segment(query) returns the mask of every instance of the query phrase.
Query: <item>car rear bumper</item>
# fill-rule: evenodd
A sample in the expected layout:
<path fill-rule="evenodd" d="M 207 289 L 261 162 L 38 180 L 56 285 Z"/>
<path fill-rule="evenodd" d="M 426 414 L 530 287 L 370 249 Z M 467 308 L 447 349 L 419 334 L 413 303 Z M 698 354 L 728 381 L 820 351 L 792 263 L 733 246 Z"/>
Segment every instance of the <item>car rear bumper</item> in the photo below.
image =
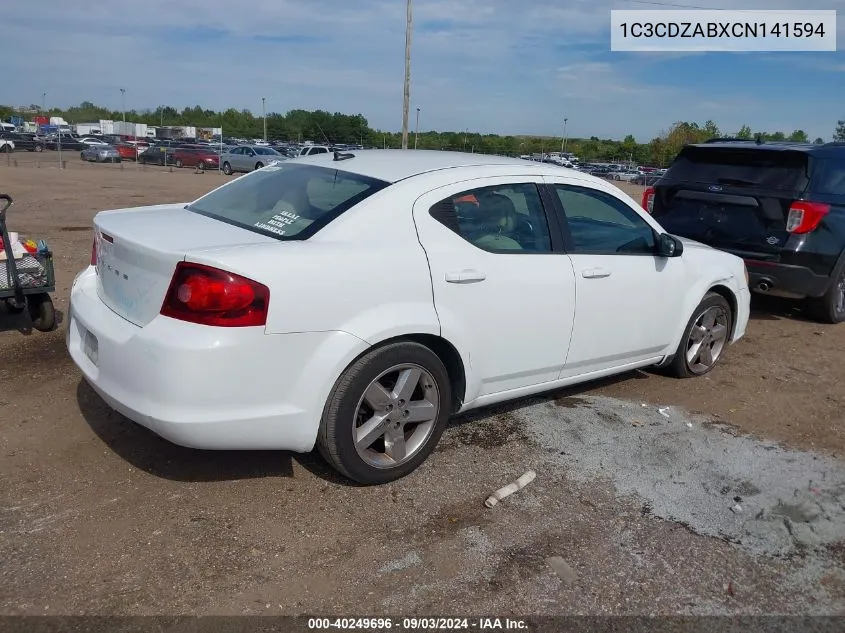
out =
<path fill-rule="evenodd" d="M 762 294 L 787 295 L 798 297 L 820 297 L 826 292 L 830 282 L 830 276 L 817 274 L 809 268 L 802 266 L 745 260 L 749 275 L 749 287 L 753 290 Z"/>
<path fill-rule="evenodd" d="M 66 343 L 71 357 L 93 389 L 117 412 L 176 444 L 200 449 L 281 449 L 306 452 L 313 448 L 325 402 L 336 379 L 349 362 L 369 347 L 363 340 L 342 331 L 267 335 L 263 328 L 220 328 L 195 325 L 160 316 L 141 328 L 113 313 L 97 296 L 95 270 L 90 267 L 78 275 L 72 287 Z"/>

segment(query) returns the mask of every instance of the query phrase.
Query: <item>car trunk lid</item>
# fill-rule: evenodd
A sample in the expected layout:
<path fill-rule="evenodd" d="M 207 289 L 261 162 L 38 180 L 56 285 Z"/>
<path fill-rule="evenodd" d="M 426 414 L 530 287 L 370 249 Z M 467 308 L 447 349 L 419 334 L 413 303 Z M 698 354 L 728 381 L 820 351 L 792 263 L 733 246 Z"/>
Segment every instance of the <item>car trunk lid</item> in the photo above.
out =
<path fill-rule="evenodd" d="M 768 260 L 776 259 L 791 235 L 787 230 L 787 219 L 793 202 L 802 198 L 808 186 L 809 158 L 805 153 L 795 150 L 690 146 L 682 151 L 667 173 L 655 187 L 653 215 L 667 231 L 744 257 Z"/>
<path fill-rule="evenodd" d="M 97 215 L 94 221 L 97 256 L 97 289 L 100 299 L 115 313 L 134 324 L 143 327 L 159 313 L 177 263 L 185 259 L 191 252 L 220 247 L 245 247 L 267 243 L 278 243 L 276 239 L 186 210 L 184 203 L 104 212 Z"/>

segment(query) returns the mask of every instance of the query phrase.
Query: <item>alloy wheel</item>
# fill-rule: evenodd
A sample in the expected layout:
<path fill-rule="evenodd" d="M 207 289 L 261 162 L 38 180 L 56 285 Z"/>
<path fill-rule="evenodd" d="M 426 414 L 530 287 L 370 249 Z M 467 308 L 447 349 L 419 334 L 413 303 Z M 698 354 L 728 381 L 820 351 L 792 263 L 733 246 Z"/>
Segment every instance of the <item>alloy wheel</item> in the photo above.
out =
<path fill-rule="evenodd" d="M 728 326 L 729 318 L 727 312 L 720 306 L 710 306 L 699 315 L 689 333 L 686 352 L 686 360 L 690 370 L 694 374 L 704 374 L 715 365 L 726 345 L 728 337 Z"/>
<path fill-rule="evenodd" d="M 369 465 L 376 468 L 393 468 L 408 461 L 425 446 L 433 431 L 440 412 L 440 394 L 436 381 L 430 373 L 419 365 L 411 364 L 395 365 L 381 374 L 369 384 L 358 404 L 353 422 L 353 441 L 358 455 Z"/>

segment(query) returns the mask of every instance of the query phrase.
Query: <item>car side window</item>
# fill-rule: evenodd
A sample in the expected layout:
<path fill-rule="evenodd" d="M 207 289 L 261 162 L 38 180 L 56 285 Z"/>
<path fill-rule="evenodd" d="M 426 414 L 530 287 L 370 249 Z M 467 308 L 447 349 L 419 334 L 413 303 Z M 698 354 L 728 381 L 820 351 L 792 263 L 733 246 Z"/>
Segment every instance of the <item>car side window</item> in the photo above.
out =
<path fill-rule="evenodd" d="M 537 186 L 533 183 L 498 185 L 470 190 L 457 194 L 439 202 L 430 209 L 430 215 L 469 242 L 482 250 L 493 252 L 524 253 L 551 253 L 552 249 L 549 226 Z"/>
<path fill-rule="evenodd" d="M 554 185 L 555 190 L 562 206 L 571 238 L 571 252 L 583 254 L 603 254 L 654 255 L 656 251 L 656 235 L 651 226 L 631 208 L 613 195 L 594 189 L 583 187 L 564 185 Z"/>

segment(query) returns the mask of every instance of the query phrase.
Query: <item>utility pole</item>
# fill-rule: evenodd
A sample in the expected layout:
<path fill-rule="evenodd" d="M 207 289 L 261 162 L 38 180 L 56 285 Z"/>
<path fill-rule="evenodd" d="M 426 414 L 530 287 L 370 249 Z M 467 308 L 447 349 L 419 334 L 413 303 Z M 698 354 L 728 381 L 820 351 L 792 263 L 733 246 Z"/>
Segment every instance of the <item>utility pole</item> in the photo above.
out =
<path fill-rule="evenodd" d="M 120 90 L 122 97 L 123 122 L 125 123 L 126 121 L 126 108 L 125 97 L 126 89 L 124 88 L 120 88 Z"/>
<path fill-rule="evenodd" d="M 266 114 L 265 101 L 265 97 L 262 97 L 262 105 L 263 127 L 263 138 L 266 143 L 267 140 L 267 123 Z"/>
<path fill-rule="evenodd" d="M 564 118 L 564 131 L 562 143 L 562 153 L 565 153 L 566 149 L 567 136 L 567 132 L 566 130 L 567 126 L 568 118 Z"/>
<path fill-rule="evenodd" d="M 417 106 L 416 111 L 416 121 L 415 136 L 414 149 L 416 150 L 418 145 L 419 123 L 420 112 L 421 108 Z"/>
<path fill-rule="evenodd" d="M 406 0 L 406 29 L 405 62 L 404 89 L 403 112 L 402 139 L 402 149 L 408 149 L 410 94 L 410 75 L 411 67 L 410 63 L 412 38 L 412 23 L 413 19 L 412 6 L 412 0 Z"/>
<path fill-rule="evenodd" d="M 42 94 L 42 113 L 46 111 L 46 99 L 47 93 L 45 92 L 43 93 Z"/>

